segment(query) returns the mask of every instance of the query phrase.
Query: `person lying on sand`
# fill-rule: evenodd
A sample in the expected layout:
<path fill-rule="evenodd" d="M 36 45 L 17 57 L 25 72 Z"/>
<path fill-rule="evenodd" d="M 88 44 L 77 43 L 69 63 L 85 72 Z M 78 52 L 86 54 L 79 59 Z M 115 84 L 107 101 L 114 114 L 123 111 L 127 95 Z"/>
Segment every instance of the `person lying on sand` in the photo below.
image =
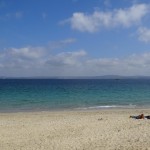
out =
<path fill-rule="evenodd" d="M 140 114 L 142 115 L 134 116 L 130 116 L 130 118 L 140 119 L 144 119 L 144 114 Z"/>
<path fill-rule="evenodd" d="M 144 114 L 140 114 L 142 115 L 134 116 L 130 116 L 130 118 L 141 119 L 146 119 L 144 118 L 149 119 L 150 119 L 150 115 L 148 116 L 144 116 Z"/>

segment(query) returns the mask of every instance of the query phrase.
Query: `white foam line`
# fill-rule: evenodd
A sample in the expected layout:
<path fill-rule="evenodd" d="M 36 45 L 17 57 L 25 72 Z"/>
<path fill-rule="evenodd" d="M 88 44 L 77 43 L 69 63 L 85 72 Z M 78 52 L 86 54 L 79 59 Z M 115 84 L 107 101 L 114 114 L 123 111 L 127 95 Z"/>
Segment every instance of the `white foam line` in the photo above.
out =
<path fill-rule="evenodd" d="M 102 108 L 100 109 L 107 108 L 134 108 L 137 106 L 135 105 L 107 105 L 103 106 L 98 106 L 84 107 L 80 107 L 75 109 L 99 109 Z"/>

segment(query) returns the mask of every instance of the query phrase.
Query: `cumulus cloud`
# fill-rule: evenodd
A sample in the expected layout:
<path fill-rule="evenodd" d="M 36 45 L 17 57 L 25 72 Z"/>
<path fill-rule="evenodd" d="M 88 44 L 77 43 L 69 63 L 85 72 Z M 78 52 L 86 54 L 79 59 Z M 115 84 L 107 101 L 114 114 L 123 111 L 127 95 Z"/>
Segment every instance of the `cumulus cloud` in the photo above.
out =
<path fill-rule="evenodd" d="M 105 27 L 106 28 L 110 28 L 118 26 L 128 27 L 139 24 L 144 16 L 145 16 L 149 13 L 150 7 L 149 5 L 145 4 L 134 4 L 134 5 L 128 8 L 120 9 L 116 9 L 112 11 L 94 11 L 93 14 L 88 14 L 81 12 L 77 12 L 73 13 L 72 17 L 62 22 L 65 23 L 70 23 L 72 28 L 83 32 L 95 32 L 100 29 Z"/>
<path fill-rule="evenodd" d="M 32 68 L 32 69 L 36 68 L 36 66 L 40 65 L 42 60 L 42 59 L 46 57 L 46 49 L 43 47 L 26 47 L 22 48 L 13 48 L 7 49 L 0 53 L 0 61 L 1 67 L 2 65 L 4 69 L 12 69 L 12 68 L 14 69 L 21 68 L 22 70 L 26 68 Z"/>
<path fill-rule="evenodd" d="M 85 65 L 89 73 L 89 74 L 94 75 L 110 75 L 114 74 L 121 75 L 150 75 L 150 53 L 144 53 L 142 54 L 134 54 L 125 58 L 102 58 L 86 60 L 84 65 Z"/>
<path fill-rule="evenodd" d="M 86 52 L 83 50 L 79 50 L 81 51 L 73 52 L 66 52 L 60 53 L 54 56 L 52 56 L 45 62 L 49 65 L 60 67 L 65 66 L 69 66 L 73 67 L 74 66 L 78 66 L 80 63 L 81 65 L 80 58 L 86 56 Z"/>
<path fill-rule="evenodd" d="M 18 49 L 16 48 L 12 48 L 9 52 L 8 50 L 9 55 L 11 55 L 13 57 L 18 57 L 24 59 L 33 59 L 31 60 L 36 59 L 37 59 L 43 56 L 44 54 L 45 48 L 41 47 L 34 47 L 36 48 L 32 47 L 26 47 Z"/>
<path fill-rule="evenodd" d="M 71 70 L 74 71 L 75 67 L 76 67 L 80 66 L 82 61 L 81 61 L 84 56 L 86 56 L 86 52 L 83 50 L 81 50 L 73 52 L 64 52 L 57 54 L 52 54 L 48 47 L 25 47 L 23 48 L 12 48 L 5 50 L 4 51 L 0 53 L 0 67 L 1 69 L 0 76 L 7 75 L 12 76 L 12 72 L 14 72 L 14 76 L 29 76 L 33 75 L 36 76 L 40 75 L 44 76 L 53 75 L 62 75 Z M 70 69 L 67 68 L 71 67 L 70 68 Z"/>
<path fill-rule="evenodd" d="M 150 75 L 150 54 L 149 52 L 140 54 L 134 54 L 125 58 L 91 58 L 85 50 L 72 51 L 68 52 L 63 52 L 55 54 L 51 53 L 53 52 L 48 50 L 50 49 L 46 47 L 26 47 L 22 48 L 13 48 L 5 50 L 2 52 L 1 50 L 0 57 L 0 76 L 87 76 L 110 75 L 114 74 L 119 75 Z"/>
<path fill-rule="evenodd" d="M 142 27 L 138 29 L 138 32 L 139 40 L 145 42 L 150 42 L 150 29 L 148 28 Z"/>

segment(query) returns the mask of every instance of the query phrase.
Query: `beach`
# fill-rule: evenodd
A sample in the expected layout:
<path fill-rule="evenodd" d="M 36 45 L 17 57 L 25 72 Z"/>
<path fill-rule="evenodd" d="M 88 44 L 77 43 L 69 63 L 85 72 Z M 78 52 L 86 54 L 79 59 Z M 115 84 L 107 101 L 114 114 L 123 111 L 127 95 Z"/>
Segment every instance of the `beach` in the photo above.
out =
<path fill-rule="evenodd" d="M 7 150 L 71 150 L 122 150 L 126 149 L 131 150 L 146 150 L 150 149 L 150 134 L 149 130 L 150 120 L 146 119 L 136 120 L 138 119 L 129 118 L 130 115 L 137 115 L 143 113 L 146 115 L 150 115 L 150 109 L 102 109 L 98 110 L 88 110 L 66 111 L 55 111 L 27 112 L 5 113 L 0 113 L 0 149 Z"/>

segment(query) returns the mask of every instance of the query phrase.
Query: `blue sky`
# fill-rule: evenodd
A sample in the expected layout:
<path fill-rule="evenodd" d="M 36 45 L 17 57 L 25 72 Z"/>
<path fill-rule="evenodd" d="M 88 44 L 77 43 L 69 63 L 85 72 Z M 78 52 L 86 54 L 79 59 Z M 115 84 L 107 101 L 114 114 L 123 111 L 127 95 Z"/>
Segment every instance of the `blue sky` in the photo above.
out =
<path fill-rule="evenodd" d="M 0 0 L 0 76 L 62 76 L 87 76 L 110 75 L 150 75 L 150 0 L 21 0 Z"/>

